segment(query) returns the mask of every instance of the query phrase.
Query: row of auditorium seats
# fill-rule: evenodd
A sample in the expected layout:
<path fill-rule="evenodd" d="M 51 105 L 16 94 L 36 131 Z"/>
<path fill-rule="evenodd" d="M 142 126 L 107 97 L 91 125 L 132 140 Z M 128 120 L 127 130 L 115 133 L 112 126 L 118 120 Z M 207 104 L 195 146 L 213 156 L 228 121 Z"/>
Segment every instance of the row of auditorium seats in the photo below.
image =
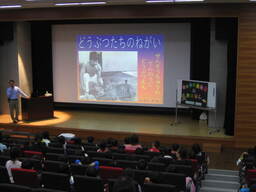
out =
<path fill-rule="evenodd" d="M 144 151 L 139 154 L 135 154 L 134 151 L 125 153 L 117 151 L 104 153 L 96 152 L 98 146 L 67 144 L 64 149 L 62 144 L 54 142 L 50 143 L 46 150 L 43 153 L 38 151 L 29 151 L 29 146 L 31 143 L 31 137 L 24 138 L 6 138 L 5 143 L 11 148 L 14 146 L 21 146 L 24 151 L 20 160 L 23 161 L 30 159 L 33 163 L 35 171 L 17 170 L 13 170 L 15 184 L 20 184 L 31 187 L 27 190 L 34 191 L 35 186 L 36 188 L 43 186 L 46 188 L 65 191 L 68 191 L 73 188 L 70 185 L 70 175 L 74 176 L 74 190 L 79 192 L 79 186 L 83 192 L 89 187 L 81 187 L 83 183 L 87 183 L 87 185 L 103 186 L 96 190 L 97 187 L 93 191 L 103 192 L 102 190 L 107 182 L 109 187 L 109 192 L 111 192 L 112 181 L 124 173 L 124 170 L 129 170 L 133 175 L 135 180 L 143 186 L 143 192 L 160 192 L 185 191 L 186 184 L 185 181 L 186 176 L 193 177 L 195 172 L 200 171 L 201 159 L 193 160 L 174 160 L 162 157 L 160 152 L 154 152 Z M 95 161 L 99 161 L 100 165 L 99 173 L 100 179 L 85 176 L 88 164 Z M 9 158 L 8 152 L 0 155 L 0 183 L 7 183 L 8 179 L 4 173 L 5 169 L 4 165 Z M 144 183 L 145 177 L 149 177 L 153 174 L 157 174 L 158 180 L 156 183 Z M 147 163 L 147 170 L 137 170 L 138 161 L 142 159 L 149 163 Z M 68 167 L 68 173 L 59 173 L 59 167 L 64 167 Z M 172 172 L 165 172 L 168 165 L 172 166 Z M 37 180 L 31 185 L 23 181 L 33 181 L 32 177 Z M 79 159 L 82 165 L 74 163 Z M 30 179 L 25 179 L 25 175 L 29 175 Z M 80 179 L 84 182 L 80 183 Z M 95 182 L 99 183 L 96 185 Z"/>

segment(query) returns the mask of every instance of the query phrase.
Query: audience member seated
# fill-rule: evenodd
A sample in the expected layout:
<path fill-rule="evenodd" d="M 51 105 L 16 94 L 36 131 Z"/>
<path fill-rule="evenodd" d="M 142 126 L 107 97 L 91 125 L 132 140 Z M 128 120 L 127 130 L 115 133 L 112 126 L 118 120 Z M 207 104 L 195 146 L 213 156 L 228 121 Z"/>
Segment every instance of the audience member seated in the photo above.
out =
<path fill-rule="evenodd" d="M 72 143 L 75 145 L 81 145 L 82 143 L 82 142 L 81 138 L 77 137 L 75 137 L 70 140 L 74 142 Z"/>
<path fill-rule="evenodd" d="M 42 132 L 41 136 L 42 134 L 42 138 L 41 142 L 44 143 L 48 148 L 48 146 L 51 141 L 50 142 L 49 132 L 47 131 L 46 131 Z"/>
<path fill-rule="evenodd" d="M 119 150 L 118 141 L 116 139 L 112 138 L 108 138 L 107 143 L 108 147 L 111 152 L 117 152 Z"/>
<path fill-rule="evenodd" d="M 147 163 L 144 159 L 140 159 L 138 162 L 138 164 L 136 168 L 139 170 L 146 170 L 147 168 Z"/>
<path fill-rule="evenodd" d="M 29 146 L 29 150 L 40 152 L 44 153 L 45 154 L 47 150 L 46 144 L 41 142 L 42 140 L 42 136 L 41 134 L 37 134 L 34 139 L 34 141 L 30 147 Z"/>
<path fill-rule="evenodd" d="M 99 168 L 96 167 L 92 165 L 88 166 L 88 168 L 86 170 L 86 175 L 90 177 L 99 177 Z"/>
<path fill-rule="evenodd" d="M 171 155 L 173 159 L 177 159 L 177 156 L 179 156 L 180 146 L 179 144 L 173 144 L 171 148 L 170 155 Z"/>
<path fill-rule="evenodd" d="M 180 149 L 179 153 L 176 153 L 177 160 L 184 160 L 188 159 L 188 154 L 186 149 Z"/>
<path fill-rule="evenodd" d="M 149 151 L 154 152 L 160 152 L 159 147 L 160 149 L 160 142 L 158 141 L 156 141 L 152 143 L 152 146 L 149 150 Z"/>
<path fill-rule="evenodd" d="M 99 150 L 98 148 L 97 152 L 107 152 L 110 150 L 107 148 L 107 144 L 106 141 L 102 140 L 104 141 L 101 141 L 100 145 L 99 143 Z"/>
<path fill-rule="evenodd" d="M 7 150 L 7 146 L 6 145 L 2 143 L 2 133 L 0 133 L 0 152 L 2 152 L 6 150 Z"/>
<path fill-rule="evenodd" d="M 138 148 L 142 148 L 141 144 L 139 144 L 139 137 L 135 134 L 133 134 L 130 138 L 130 144 L 125 144 L 125 150 L 130 151 L 134 151 Z"/>
<path fill-rule="evenodd" d="M 87 139 L 87 143 L 85 143 L 85 145 L 92 146 L 96 146 L 96 144 L 94 142 L 94 137 L 92 136 L 88 136 Z"/>
<path fill-rule="evenodd" d="M 9 178 L 11 183 L 15 183 L 14 182 L 12 175 L 11 169 L 14 168 L 21 168 L 22 162 L 18 160 L 18 158 L 20 154 L 20 150 L 17 148 L 13 148 L 12 150 L 11 148 L 10 155 L 10 160 L 7 161 L 5 166 L 8 172 Z"/>
<path fill-rule="evenodd" d="M 161 174 L 158 172 L 149 172 L 149 173 L 148 177 L 145 177 L 144 183 L 161 183 L 159 179 L 161 177 L 159 175 Z"/>
<path fill-rule="evenodd" d="M 21 165 L 21 168 L 26 169 L 34 169 L 34 165 L 33 165 L 32 161 L 31 161 L 28 159 L 27 159 L 23 161 Z"/>

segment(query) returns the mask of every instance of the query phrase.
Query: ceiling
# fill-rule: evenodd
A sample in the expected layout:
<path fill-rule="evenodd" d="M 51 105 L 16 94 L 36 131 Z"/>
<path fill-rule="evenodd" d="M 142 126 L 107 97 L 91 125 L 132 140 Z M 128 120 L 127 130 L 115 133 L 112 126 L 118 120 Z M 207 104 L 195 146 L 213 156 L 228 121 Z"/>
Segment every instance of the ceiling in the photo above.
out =
<path fill-rule="evenodd" d="M 131 5 L 142 4 L 146 4 L 145 0 L 0 0 L 0 6 L 11 5 L 22 5 L 22 8 L 34 8 L 51 7 L 55 7 L 55 3 L 72 3 L 77 2 L 81 3 L 81 2 L 103 1 L 108 2 L 104 5 Z M 249 0 L 206 0 L 203 2 L 199 2 L 202 3 L 249 3 Z M 193 4 L 200 3 L 198 2 L 194 2 Z M 90 6 L 88 5 L 79 5 L 82 6 Z M 164 3 L 167 4 L 174 4 L 172 3 Z M 189 2 L 185 3 L 188 4 L 188 3 Z"/>

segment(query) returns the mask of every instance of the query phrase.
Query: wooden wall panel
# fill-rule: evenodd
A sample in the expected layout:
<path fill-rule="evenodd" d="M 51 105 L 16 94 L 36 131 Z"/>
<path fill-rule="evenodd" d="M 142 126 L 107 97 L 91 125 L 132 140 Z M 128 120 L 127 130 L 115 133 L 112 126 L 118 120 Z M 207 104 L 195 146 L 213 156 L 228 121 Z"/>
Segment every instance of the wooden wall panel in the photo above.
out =
<path fill-rule="evenodd" d="M 242 9 L 239 15 L 239 37 L 237 75 L 237 90 L 236 101 L 235 136 L 235 142 L 237 147 L 245 147 L 252 146 L 256 145 L 256 88 L 256 17 L 255 6 Z"/>
<path fill-rule="evenodd" d="M 241 147 L 256 146 L 256 73 L 256 4 L 196 4 L 194 5 L 146 5 L 112 6 L 90 7 L 64 8 L 32 9 L 26 9 L 9 11 L 0 11 L 0 21 L 23 21 L 46 20 L 92 19 L 128 19 L 173 18 L 179 18 L 228 17 L 237 17 L 239 20 L 238 47 L 237 79 L 236 100 L 235 125 L 235 136 L 233 142 L 234 146 Z"/>

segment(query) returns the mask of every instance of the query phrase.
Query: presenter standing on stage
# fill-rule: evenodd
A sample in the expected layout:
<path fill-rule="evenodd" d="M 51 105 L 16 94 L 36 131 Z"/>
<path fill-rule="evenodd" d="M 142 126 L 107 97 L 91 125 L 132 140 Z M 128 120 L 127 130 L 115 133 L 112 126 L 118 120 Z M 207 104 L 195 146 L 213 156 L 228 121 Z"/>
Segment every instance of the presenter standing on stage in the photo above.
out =
<path fill-rule="evenodd" d="M 9 87 L 7 89 L 7 94 L 9 106 L 10 114 L 11 118 L 13 122 L 14 123 L 16 123 L 20 120 L 18 119 L 19 113 L 19 104 L 18 100 L 20 95 L 26 98 L 29 98 L 19 87 L 15 86 L 15 81 L 13 80 L 9 80 Z"/>

